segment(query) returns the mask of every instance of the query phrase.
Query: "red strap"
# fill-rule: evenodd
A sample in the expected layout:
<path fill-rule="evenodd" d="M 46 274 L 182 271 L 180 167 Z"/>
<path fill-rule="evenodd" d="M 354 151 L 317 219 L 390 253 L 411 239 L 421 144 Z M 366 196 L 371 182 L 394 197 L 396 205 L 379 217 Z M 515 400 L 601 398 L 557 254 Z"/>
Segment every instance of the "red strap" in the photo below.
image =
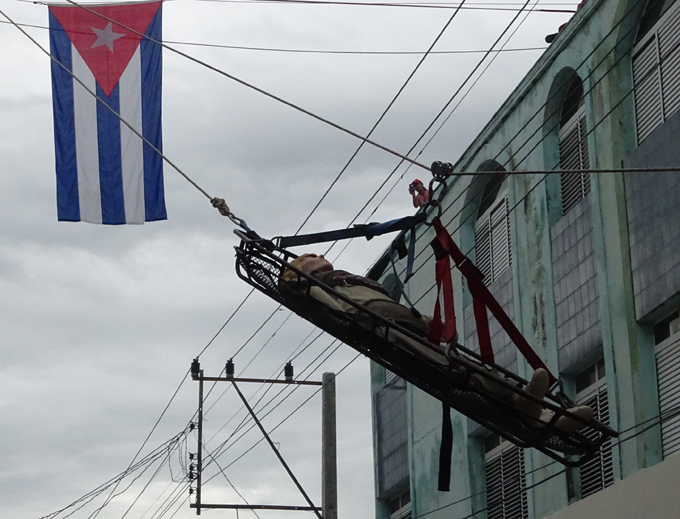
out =
<path fill-rule="evenodd" d="M 486 313 L 486 307 L 491 312 L 533 369 L 543 368 L 548 371 L 551 386 L 556 380 L 540 358 L 528 343 L 483 282 L 481 274 L 469 259 L 462 252 L 455 243 L 439 219 L 435 218 L 432 222 L 437 234 L 437 239 L 442 247 L 446 250 L 458 268 L 465 277 L 472 296 L 480 343 L 480 351 L 483 357 L 482 344 L 488 336 L 488 317 Z M 486 322 L 481 327 L 485 329 L 480 333 L 480 321 Z"/>
<path fill-rule="evenodd" d="M 455 315 L 455 311 L 453 301 L 453 289 L 450 270 L 451 271 L 449 256 L 444 256 L 435 262 L 435 274 L 437 285 L 437 297 L 433 314 L 433 320 L 428 338 L 430 342 L 437 344 L 443 340 L 447 343 L 454 339 L 457 333 Z M 442 324 L 441 311 L 441 306 L 442 292 L 443 290 L 444 312 L 444 321 Z M 442 331 L 445 333 L 442 338 Z"/>
<path fill-rule="evenodd" d="M 486 306 L 483 302 L 482 299 L 473 293 L 473 307 L 476 325 L 481 357 L 482 362 L 486 364 L 493 364 L 495 359 L 491 342 Z"/>

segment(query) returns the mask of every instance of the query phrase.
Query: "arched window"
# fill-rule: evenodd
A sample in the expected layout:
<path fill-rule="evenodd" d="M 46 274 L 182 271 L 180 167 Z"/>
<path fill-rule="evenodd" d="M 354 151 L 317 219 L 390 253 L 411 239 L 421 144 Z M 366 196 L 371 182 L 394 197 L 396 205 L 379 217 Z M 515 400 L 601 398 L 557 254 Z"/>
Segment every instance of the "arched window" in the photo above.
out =
<path fill-rule="evenodd" d="M 501 274 L 510 267 L 511 263 L 509 212 L 505 174 L 494 174 L 486 185 L 478 207 L 475 229 L 475 259 L 476 265 L 483 275 L 485 283 L 489 285 L 499 278 Z"/>
<path fill-rule="evenodd" d="M 633 50 L 632 61 L 636 116 L 637 138 L 639 144 L 656 128 L 680 108 L 680 82 L 678 78 L 680 71 L 680 3 L 675 0 L 657 0 L 649 2 L 642 17 L 638 33 L 637 42 Z"/>
<path fill-rule="evenodd" d="M 583 84 L 578 75 L 574 75 L 567 89 L 560 113 L 559 134 L 559 151 L 560 169 L 567 170 L 584 170 L 590 167 L 588 154 L 587 133 Z M 560 176 L 560 185 L 562 208 L 562 214 L 566 214 L 575 204 L 590 192 L 590 176 L 588 172 L 583 171 L 579 173 L 564 172 Z"/>

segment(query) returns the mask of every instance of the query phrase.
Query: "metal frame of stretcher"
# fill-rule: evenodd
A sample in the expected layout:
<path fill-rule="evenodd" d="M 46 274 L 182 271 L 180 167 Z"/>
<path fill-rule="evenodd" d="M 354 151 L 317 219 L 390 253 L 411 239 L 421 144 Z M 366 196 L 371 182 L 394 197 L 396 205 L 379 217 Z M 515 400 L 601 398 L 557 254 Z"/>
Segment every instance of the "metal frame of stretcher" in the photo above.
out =
<path fill-rule="evenodd" d="M 566 411 L 557 398 L 549 393 L 543 401 L 521 389 L 527 381 L 500 366 L 490 365 L 504 377 L 492 374 L 482 363 L 478 354 L 457 344 L 452 345 L 459 355 L 447 355 L 448 367 L 436 362 L 396 341 L 389 331 L 393 330 L 440 354 L 444 354 L 444 348 L 432 344 L 424 338 L 354 302 L 318 280 L 292 267 L 289 263 L 296 255 L 266 240 L 235 229 L 242 243 L 236 248 L 236 270 L 239 277 L 269 297 L 422 390 L 520 447 L 527 448 L 532 447 L 566 466 L 575 467 L 582 465 L 597 454 L 601 445 L 609 439 L 618 436 L 617 432 L 593 419 L 587 421 Z M 541 405 L 555 413 L 551 420 L 543 425 L 529 418 L 520 410 L 471 381 L 473 373 Z M 356 308 L 355 314 L 332 310 L 309 294 L 313 285 Z M 291 288 L 280 279 L 286 267 L 296 272 L 305 280 L 303 291 Z M 577 432 L 566 432 L 554 426 L 562 415 L 585 425 Z"/>

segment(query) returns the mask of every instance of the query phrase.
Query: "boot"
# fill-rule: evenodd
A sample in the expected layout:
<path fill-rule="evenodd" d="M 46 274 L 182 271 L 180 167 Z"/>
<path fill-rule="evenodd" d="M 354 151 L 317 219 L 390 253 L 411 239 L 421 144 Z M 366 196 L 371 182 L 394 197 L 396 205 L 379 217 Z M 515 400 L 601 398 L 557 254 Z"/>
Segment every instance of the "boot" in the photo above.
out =
<path fill-rule="evenodd" d="M 586 425 L 565 415 L 561 415 L 557 420 L 554 427 L 568 433 L 574 432 L 579 430 Z M 590 420 L 593 416 L 593 409 L 589 406 L 578 406 L 566 410 L 567 412 L 585 420 Z M 553 417 L 555 413 L 551 410 L 545 409 L 541 412 L 540 421 L 547 424 Z"/>
<path fill-rule="evenodd" d="M 549 386 L 549 376 L 547 371 L 542 368 L 538 368 L 534 373 L 531 380 L 524 389 L 526 391 L 537 398 L 542 400 L 548 392 Z M 513 392 L 511 402 L 512 404 L 530 418 L 537 419 L 541 418 L 543 407 L 541 403 L 530 400 Z"/>

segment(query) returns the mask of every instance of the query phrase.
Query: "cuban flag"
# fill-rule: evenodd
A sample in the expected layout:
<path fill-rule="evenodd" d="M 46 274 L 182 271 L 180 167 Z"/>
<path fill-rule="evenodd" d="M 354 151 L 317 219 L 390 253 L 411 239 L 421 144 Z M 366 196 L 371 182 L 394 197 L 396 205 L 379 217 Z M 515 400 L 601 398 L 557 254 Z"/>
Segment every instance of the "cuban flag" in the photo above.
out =
<path fill-rule="evenodd" d="M 163 161 L 157 150 L 162 152 L 161 108 L 162 64 L 161 45 L 162 2 L 81 7 L 73 6 L 49 6 L 49 19 L 51 52 L 56 61 L 52 61 L 52 79 L 57 185 L 58 221 L 81 221 L 103 224 L 138 224 L 167 218 L 163 184 Z M 145 140 L 141 138 L 121 121 L 127 121 Z M 88 87 L 83 87 L 74 77 Z"/>

